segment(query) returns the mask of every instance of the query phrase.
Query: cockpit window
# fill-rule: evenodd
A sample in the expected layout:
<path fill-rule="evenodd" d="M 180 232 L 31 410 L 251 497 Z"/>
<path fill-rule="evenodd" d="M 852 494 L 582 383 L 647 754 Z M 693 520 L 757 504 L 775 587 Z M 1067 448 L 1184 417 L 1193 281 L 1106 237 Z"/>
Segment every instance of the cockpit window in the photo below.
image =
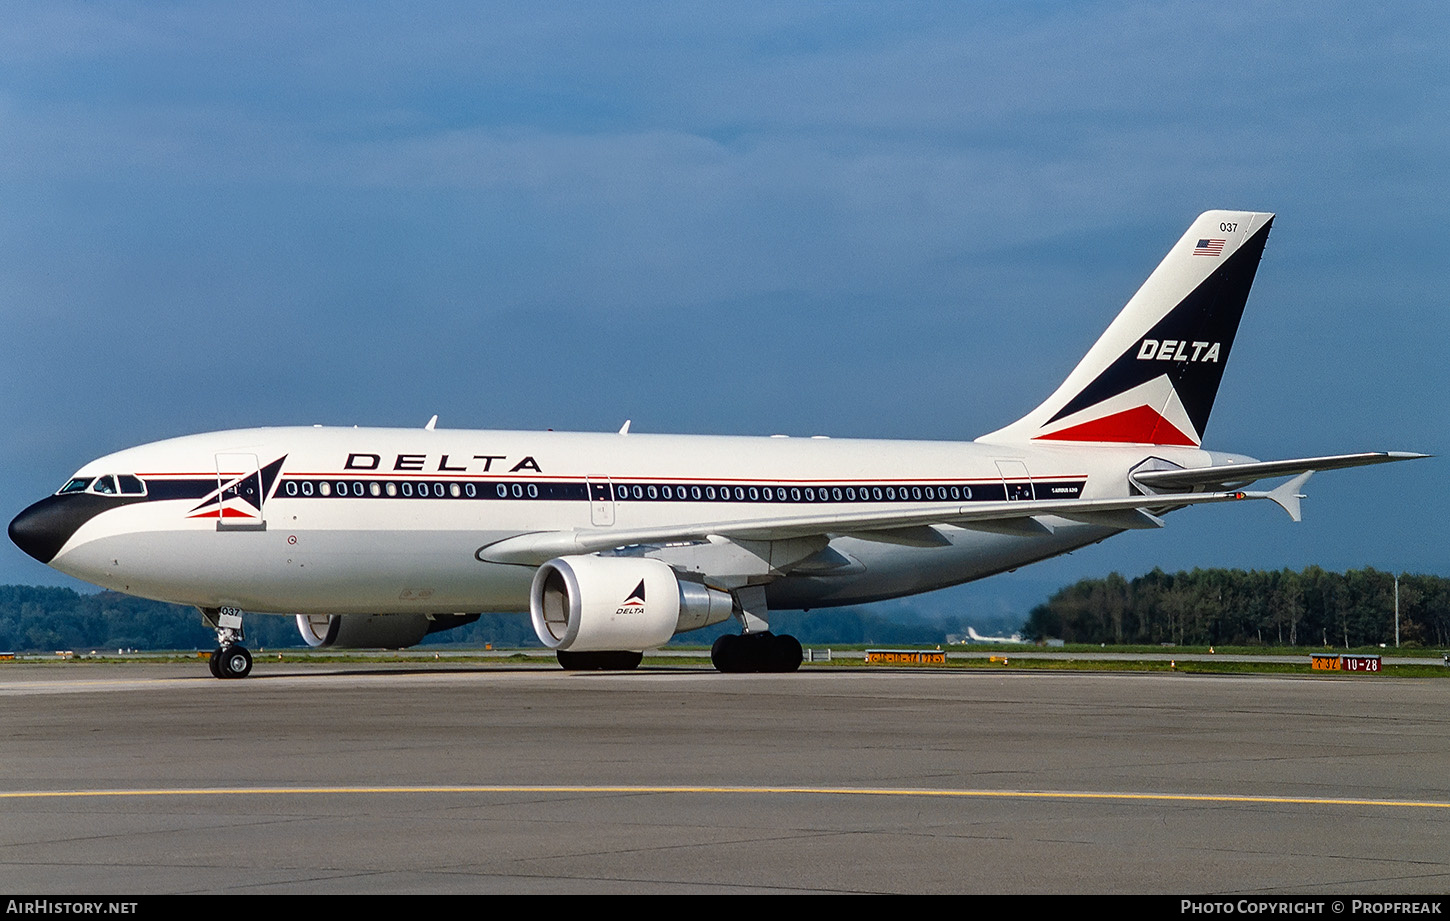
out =
<path fill-rule="evenodd" d="M 95 477 L 73 477 L 56 494 L 72 494 L 86 492 L 103 495 L 142 496 L 148 495 L 145 481 L 133 474 L 120 474 Z"/>

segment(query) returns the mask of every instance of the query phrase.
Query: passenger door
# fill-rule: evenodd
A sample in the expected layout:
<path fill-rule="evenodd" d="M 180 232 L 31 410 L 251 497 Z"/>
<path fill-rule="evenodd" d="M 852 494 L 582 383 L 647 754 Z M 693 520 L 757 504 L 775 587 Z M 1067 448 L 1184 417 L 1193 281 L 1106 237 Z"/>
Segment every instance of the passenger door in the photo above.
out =
<path fill-rule="evenodd" d="M 236 453 L 217 453 L 215 457 L 219 492 L 218 497 L 219 514 L 217 521 L 217 531 L 247 531 L 266 530 L 263 506 L 265 498 L 259 462 L 256 454 Z"/>
<path fill-rule="evenodd" d="M 615 511 L 611 480 L 607 477 L 588 477 L 586 481 L 589 494 L 591 523 L 597 527 L 608 527 L 613 526 L 615 519 Z"/>

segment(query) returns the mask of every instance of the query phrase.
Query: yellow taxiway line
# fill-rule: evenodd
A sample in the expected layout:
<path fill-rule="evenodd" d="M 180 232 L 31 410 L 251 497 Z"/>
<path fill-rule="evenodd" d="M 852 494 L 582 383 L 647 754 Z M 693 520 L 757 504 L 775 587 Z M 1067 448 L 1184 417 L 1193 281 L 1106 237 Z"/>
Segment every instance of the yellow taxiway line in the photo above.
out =
<path fill-rule="evenodd" d="M 71 790 L 0 791 L 0 800 L 42 799 L 217 796 L 456 794 L 530 794 L 735 795 L 777 796 L 781 795 L 1009 799 L 1031 799 L 1228 804 L 1255 804 L 1450 809 L 1450 802 L 1356 798 L 1064 791 L 1038 791 L 791 786 L 590 785 L 433 785 L 339 786 L 148 788 Z"/>

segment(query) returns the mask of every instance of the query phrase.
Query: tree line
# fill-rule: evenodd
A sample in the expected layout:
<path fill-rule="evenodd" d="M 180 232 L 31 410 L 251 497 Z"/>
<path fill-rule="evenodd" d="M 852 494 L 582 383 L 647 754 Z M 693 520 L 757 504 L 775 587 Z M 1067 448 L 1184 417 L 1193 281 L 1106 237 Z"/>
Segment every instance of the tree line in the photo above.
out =
<path fill-rule="evenodd" d="M 210 650 L 215 644 L 215 633 L 203 625 L 199 613 L 192 607 L 147 600 L 113 592 L 80 593 L 70 588 L 0 585 L 0 651 L 29 653 L 65 650 L 105 653 L 125 649 L 152 650 Z M 888 617 L 867 606 L 813 611 L 809 613 L 783 612 L 778 622 L 782 630 L 791 632 L 805 643 L 943 644 L 948 634 L 965 632 L 966 618 L 929 619 L 906 616 Z M 483 614 L 477 622 L 427 636 L 422 645 L 449 645 L 511 647 L 541 647 L 527 613 Z M 293 618 L 257 615 L 244 619 L 248 646 L 254 649 L 305 647 Z M 733 620 L 676 637 L 674 643 L 708 646 L 720 633 L 739 631 Z"/>
<path fill-rule="evenodd" d="M 1059 590 L 1047 602 L 1034 608 L 1022 632 L 1033 639 L 1058 638 L 1071 643 L 1147 645 L 1264 645 L 1358 647 L 1395 643 L 1395 575 L 1370 568 L 1337 573 L 1311 567 L 1298 572 L 1196 569 L 1191 572 L 1166 573 L 1159 569 L 1130 580 L 1115 572 L 1105 578 L 1083 580 Z M 1399 575 L 1399 638 L 1402 646 L 1450 647 L 1450 579 L 1426 575 Z"/>
<path fill-rule="evenodd" d="M 1395 642 L 1395 575 L 1371 569 L 1334 573 L 1313 566 L 1302 571 L 1197 570 L 1169 574 L 1159 569 L 1130 580 L 1117 573 L 1065 586 L 1032 610 L 1021 631 L 1026 638 L 1082 643 L 1128 645 L 1233 645 L 1362 647 Z M 0 651 L 211 649 L 216 639 L 193 608 L 146 600 L 113 592 L 81 593 L 65 587 L 0 586 Z M 782 613 L 778 627 L 809 644 L 940 644 L 984 621 L 969 611 L 933 619 L 899 611 L 888 617 L 865 606 Z M 1399 577 L 1400 645 L 1450 648 L 1450 578 L 1404 574 Z M 527 614 L 485 614 L 474 624 L 428 636 L 424 644 L 539 646 Z M 255 616 L 246 619 L 248 644 L 256 649 L 305 646 L 291 617 Z M 738 629 L 730 622 L 676 637 L 676 642 L 707 645 L 717 634 Z"/>

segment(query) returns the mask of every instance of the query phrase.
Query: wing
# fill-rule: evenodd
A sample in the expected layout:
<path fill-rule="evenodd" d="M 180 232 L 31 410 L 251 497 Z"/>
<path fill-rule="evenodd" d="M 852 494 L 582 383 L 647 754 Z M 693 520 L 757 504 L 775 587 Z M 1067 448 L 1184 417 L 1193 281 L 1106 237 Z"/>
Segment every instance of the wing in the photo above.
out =
<path fill-rule="evenodd" d="M 689 523 L 638 529 L 581 529 L 523 534 L 500 541 L 478 550 L 478 559 L 490 562 L 539 565 L 555 557 L 590 553 L 643 544 L 661 544 L 722 538 L 733 541 L 773 541 L 846 535 L 892 541 L 894 534 L 911 543 L 911 530 L 939 523 L 1031 534 L 1051 531 L 1038 519 L 1047 515 L 1122 529 L 1161 526 L 1152 512 L 1194 505 L 1268 498 L 1283 507 L 1296 521 L 1300 517 L 1297 490 L 1308 477 L 1307 473 L 1274 490 L 1265 492 L 1228 491 L 1158 494 L 1099 499 L 1021 500 L 942 505 L 900 510 L 825 513 L 742 520 Z"/>

